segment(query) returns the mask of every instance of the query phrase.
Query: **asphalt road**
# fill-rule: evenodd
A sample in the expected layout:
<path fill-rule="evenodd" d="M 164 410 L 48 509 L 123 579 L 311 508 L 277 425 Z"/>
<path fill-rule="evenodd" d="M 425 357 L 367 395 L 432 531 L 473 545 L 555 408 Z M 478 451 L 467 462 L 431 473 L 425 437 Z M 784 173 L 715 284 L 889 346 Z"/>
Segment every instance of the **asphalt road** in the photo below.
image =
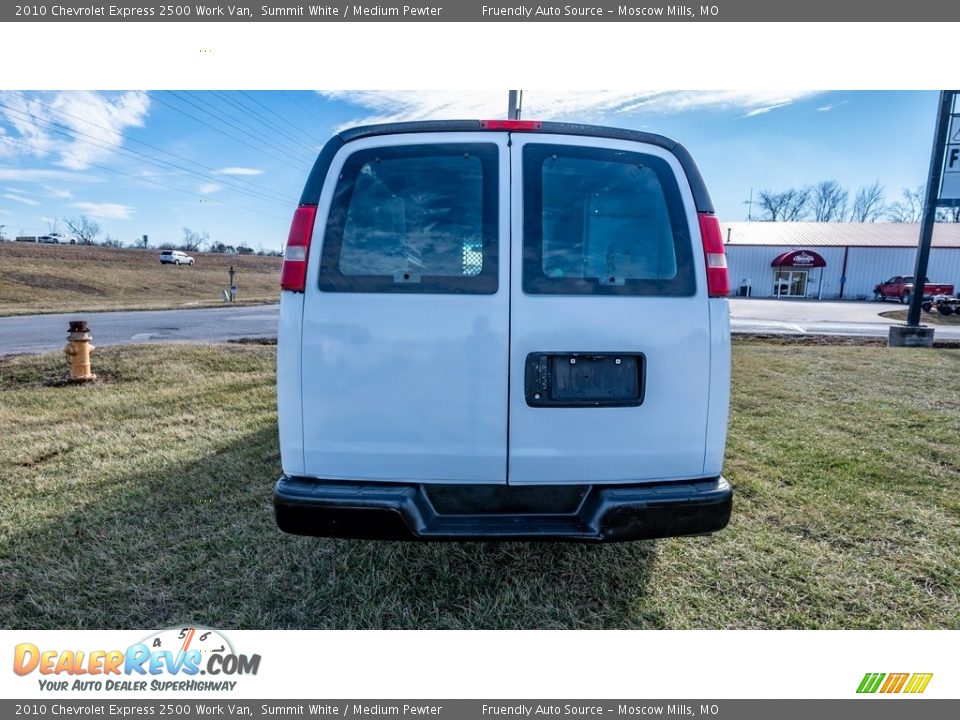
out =
<path fill-rule="evenodd" d="M 84 319 L 88 321 L 96 346 L 149 342 L 219 342 L 241 338 L 267 338 L 276 336 L 278 305 L 266 305 L 158 311 L 108 312 L 4 317 L 0 318 L 0 355 L 40 352 L 64 348 L 69 320 Z M 749 299 L 730 299 L 733 332 L 743 333 L 819 334 L 886 337 L 892 321 L 877 313 L 902 307 L 895 304 Z M 960 326 L 945 327 L 936 326 L 935 337 L 946 339 L 960 339 Z"/>
<path fill-rule="evenodd" d="M 742 333 L 804 334 L 887 337 L 890 326 L 901 322 L 882 317 L 878 313 L 907 308 L 897 303 L 812 301 L 732 298 L 730 302 L 732 331 Z M 960 326 L 944 326 L 934 325 L 936 339 L 960 339 Z"/>
<path fill-rule="evenodd" d="M 215 342 L 247 337 L 276 337 L 279 305 L 252 305 L 180 310 L 112 312 L 95 312 L 7 317 L 0 318 L 0 355 L 38 352 L 61 349 L 65 346 L 69 320 L 85 319 L 89 324 L 95 347 L 112 345 L 147 342 L 181 341 L 192 342 Z"/>

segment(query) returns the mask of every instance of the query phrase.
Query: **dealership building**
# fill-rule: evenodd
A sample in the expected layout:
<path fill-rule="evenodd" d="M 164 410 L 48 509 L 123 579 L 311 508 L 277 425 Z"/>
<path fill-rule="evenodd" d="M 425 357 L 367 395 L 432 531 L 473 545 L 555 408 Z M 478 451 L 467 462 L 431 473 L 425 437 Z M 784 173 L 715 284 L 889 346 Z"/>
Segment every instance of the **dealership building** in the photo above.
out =
<path fill-rule="evenodd" d="M 721 224 L 725 240 L 732 294 L 756 297 L 796 297 L 830 299 L 864 299 L 872 297 L 875 285 L 895 275 L 913 275 L 920 225 L 903 223 L 731 222 Z M 927 275 L 930 281 L 950 283 L 960 290 L 960 224 L 938 223 L 935 228 Z"/>

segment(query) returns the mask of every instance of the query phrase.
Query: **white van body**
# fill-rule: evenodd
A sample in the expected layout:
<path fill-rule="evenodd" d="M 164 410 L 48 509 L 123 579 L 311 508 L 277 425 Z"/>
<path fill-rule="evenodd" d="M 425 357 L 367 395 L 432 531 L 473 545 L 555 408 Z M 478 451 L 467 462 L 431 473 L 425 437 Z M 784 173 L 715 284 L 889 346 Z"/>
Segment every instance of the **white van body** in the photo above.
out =
<path fill-rule="evenodd" d="M 283 473 L 274 493 L 278 524 L 285 530 L 307 535 L 401 539 L 563 539 L 605 541 L 707 533 L 724 528 L 730 516 L 732 491 L 721 475 L 729 405 L 730 345 L 726 268 L 718 226 L 699 172 L 682 146 L 658 135 L 589 126 L 523 121 L 444 121 L 359 128 L 339 134 L 324 147 L 305 189 L 285 255 L 278 343 L 278 407 Z"/>

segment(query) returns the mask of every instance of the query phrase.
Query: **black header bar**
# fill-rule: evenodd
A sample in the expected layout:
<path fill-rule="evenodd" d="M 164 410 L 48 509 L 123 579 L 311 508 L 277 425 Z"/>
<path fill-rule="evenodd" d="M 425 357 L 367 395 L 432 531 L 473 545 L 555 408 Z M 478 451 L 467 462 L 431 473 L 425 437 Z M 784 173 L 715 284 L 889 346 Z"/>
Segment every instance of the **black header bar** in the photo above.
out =
<path fill-rule="evenodd" d="M 909 3 L 890 0 L 785 0 L 709 0 L 704 4 L 669 4 L 648 0 L 621 2 L 613 0 L 579 0 L 569 3 L 536 3 L 489 0 L 423 0 L 364 2 L 287 2 L 272 0 L 226 2 L 155 2 L 148 0 L 61 0 L 57 2 L 38 0 L 33 3 L 0 4 L 0 22 L 401 22 L 845 22 L 952 22 L 960 20 L 960 4 L 934 0 L 913 0 Z M 951 42 L 949 31 L 945 27 L 942 42 Z"/>

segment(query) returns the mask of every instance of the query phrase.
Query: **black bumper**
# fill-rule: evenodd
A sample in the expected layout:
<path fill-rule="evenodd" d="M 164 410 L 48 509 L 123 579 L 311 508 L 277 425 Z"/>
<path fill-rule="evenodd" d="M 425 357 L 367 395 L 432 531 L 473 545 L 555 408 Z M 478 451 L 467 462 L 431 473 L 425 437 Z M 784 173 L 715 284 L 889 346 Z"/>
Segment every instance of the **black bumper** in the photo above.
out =
<path fill-rule="evenodd" d="M 302 535 L 343 538 L 399 540 L 561 540 L 591 542 L 610 542 L 711 533 L 723 529 L 729 521 L 732 505 L 732 488 L 723 477 L 685 481 L 626 485 L 532 486 L 487 485 L 425 485 L 331 481 L 284 476 L 276 484 L 274 500 L 278 526 L 285 532 Z"/>

